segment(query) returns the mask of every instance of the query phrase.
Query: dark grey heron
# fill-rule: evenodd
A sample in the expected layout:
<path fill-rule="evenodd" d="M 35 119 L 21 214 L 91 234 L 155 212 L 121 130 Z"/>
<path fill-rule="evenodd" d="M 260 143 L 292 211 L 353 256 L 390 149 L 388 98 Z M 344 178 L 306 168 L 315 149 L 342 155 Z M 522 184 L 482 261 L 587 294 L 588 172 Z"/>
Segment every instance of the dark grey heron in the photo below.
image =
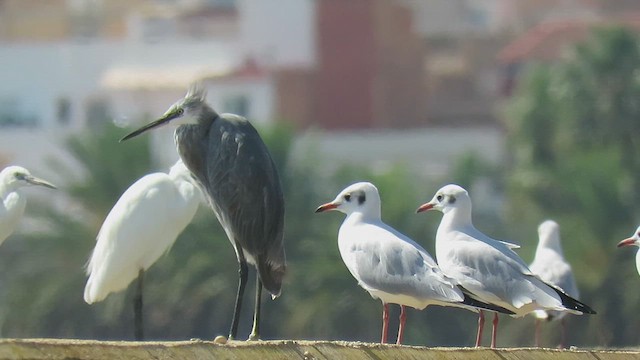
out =
<path fill-rule="evenodd" d="M 179 155 L 205 193 L 216 216 L 226 233 L 235 250 L 239 264 L 239 283 L 229 339 L 235 339 L 247 276 L 247 262 L 255 266 L 257 273 L 254 319 L 250 340 L 259 339 L 260 310 L 262 286 L 275 298 L 280 295 L 282 282 L 286 267 L 283 238 L 284 216 L 284 200 L 277 169 L 266 146 L 253 126 L 243 117 L 232 114 L 218 114 L 205 101 L 206 93 L 200 86 L 192 86 L 184 97 L 169 108 L 162 117 L 126 135 L 121 141 L 127 140 L 153 128 L 170 123 L 179 125 L 175 131 L 175 141 Z"/>

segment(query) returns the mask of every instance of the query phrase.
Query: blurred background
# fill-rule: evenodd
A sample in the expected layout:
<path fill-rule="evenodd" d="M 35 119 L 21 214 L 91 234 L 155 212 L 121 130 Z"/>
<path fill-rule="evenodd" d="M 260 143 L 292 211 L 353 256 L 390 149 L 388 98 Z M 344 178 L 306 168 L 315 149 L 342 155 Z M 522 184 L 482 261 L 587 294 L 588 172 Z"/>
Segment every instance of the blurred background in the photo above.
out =
<path fill-rule="evenodd" d="M 633 0 L 277 0 L 0 0 L 0 167 L 16 163 L 59 186 L 61 190 L 27 189 L 27 219 L 0 249 L 0 337 L 62 337 L 104 339 L 132 339 L 132 288 L 91 306 L 83 303 L 84 269 L 102 221 L 123 191 L 145 173 L 167 170 L 177 157 L 169 127 L 121 144 L 117 140 L 133 128 L 160 115 L 195 81 L 203 82 L 214 109 L 246 116 L 259 128 L 280 169 L 287 206 L 285 237 L 289 269 L 281 298 L 265 302 L 262 334 L 265 339 L 314 339 L 380 341 L 381 305 L 358 286 L 340 260 L 336 236 L 343 214 L 314 214 L 315 208 L 355 181 L 371 181 L 381 190 L 383 220 L 415 239 L 432 253 L 440 213 L 414 214 L 445 183 L 458 183 L 468 189 L 474 202 L 474 225 L 495 238 L 520 243 L 519 255 L 531 262 L 537 241 L 536 225 L 549 218 L 559 222 L 566 256 L 573 266 L 583 301 L 599 311 L 596 316 L 570 317 L 568 344 L 592 347 L 636 347 L 640 330 L 640 280 L 634 262 L 635 251 L 615 248 L 616 243 L 632 234 L 640 219 L 640 2 Z M 209 208 L 202 205 L 195 220 L 178 239 L 172 250 L 149 270 L 145 283 L 145 326 L 149 339 L 209 339 L 228 332 L 237 283 L 237 267 L 233 250 Z M 431 307 L 424 311 L 410 310 L 405 343 L 432 346 L 471 346 L 475 338 L 477 315 L 463 310 Z M 502 318 L 498 346 L 533 346 L 533 318 Z M 543 345 L 554 347 L 560 339 L 556 323 L 543 329 Z M 252 296 L 247 296 L 239 337 L 249 334 Z M 398 309 L 392 308 L 391 341 L 395 340 Z"/>

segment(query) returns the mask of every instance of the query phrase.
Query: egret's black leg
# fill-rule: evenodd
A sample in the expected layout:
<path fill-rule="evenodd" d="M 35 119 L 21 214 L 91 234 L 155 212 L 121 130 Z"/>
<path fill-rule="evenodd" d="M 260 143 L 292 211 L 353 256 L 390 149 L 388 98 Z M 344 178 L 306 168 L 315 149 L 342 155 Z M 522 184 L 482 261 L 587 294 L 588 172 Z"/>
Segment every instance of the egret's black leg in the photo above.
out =
<path fill-rule="evenodd" d="M 253 325 L 252 331 L 250 335 L 249 340 L 260 340 L 260 334 L 259 330 L 260 324 L 261 299 L 262 289 L 262 282 L 257 274 L 256 283 L 256 292 L 255 305 Z"/>
<path fill-rule="evenodd" d="M 137 285 L 136 290 L 133 301 L 134 309 L 134 335 L 136 340 L 140 341 L 144 340 L 143 327 L 143 316 L 142 312 L 143 308 L 143 286 L 144 270 L 140 269 L 139 272 Z"/>
<path fill-rule="evenodd" d="M 239 271 L 239 283 L 234 312 L 232 323 L 229 336 L 229 340 L 232 340 L 236 338 L 243 296 L 245 287 L 247 280 L 247 264 L 241 249 L 238 251 Z"/>

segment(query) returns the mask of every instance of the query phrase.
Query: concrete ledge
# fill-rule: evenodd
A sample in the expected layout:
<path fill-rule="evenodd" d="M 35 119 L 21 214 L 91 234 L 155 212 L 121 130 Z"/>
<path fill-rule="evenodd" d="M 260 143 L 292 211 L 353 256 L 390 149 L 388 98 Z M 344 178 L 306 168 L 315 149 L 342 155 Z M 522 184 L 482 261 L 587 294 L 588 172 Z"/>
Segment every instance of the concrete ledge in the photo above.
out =
<path fill-rule="evenodd" d="M 455 360 L 459 359 L 482 360 L 557 359 L 566 360 L 615 360 L 640 358 L 640 351 L 576 350 L 565 350 L 520 348 L 510 349 L 438 348 L 386 345 L 352 342 L 306 341 L 292 341 L 230 342 L 223 345 L 207 341 L 149 342 L 126 342 L 60 339 L 0 339 L 0 359 L 45 359 L 49 360 L 66 359 L 108 359 L 112 360 L 125 359 L 131 360 L 164 359 L 300 359 L 304 360 L 347 359 L 379 360 L 384 359 L 422 359 Z"/>

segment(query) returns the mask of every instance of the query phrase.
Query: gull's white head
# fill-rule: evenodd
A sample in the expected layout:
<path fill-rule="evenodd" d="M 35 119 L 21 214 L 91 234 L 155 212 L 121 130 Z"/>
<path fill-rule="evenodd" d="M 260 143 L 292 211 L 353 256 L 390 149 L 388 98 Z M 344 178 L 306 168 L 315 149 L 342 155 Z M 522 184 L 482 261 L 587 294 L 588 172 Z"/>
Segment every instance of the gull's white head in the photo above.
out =
<path fill-rule="evenodd" d="M 640 247 L 640 225 L 636 230 L 632 236 L 619 242 L 616 247 L 638 246 Z"/>
<path fill-rule="evenodd" d="M 315 212 L 322 212 L 332 210 L 336 210 L 344 213 L 348 215 L 355 213 L 359 213 L 368 218 L 380 218 L 380 199 L 378 190 L 374 185 L 368 182 L 359 182 L 349 186 L 339 193 L 333 201 L 322 205 L 317 208 Z"/>
<path fill-rule="evenodd" d="M 539 247 L 543 247 L 553 249 L 557 251 L 558 253 L 562 253 L 562 250 L 560 242 L 559 224 L 552 220 L 546 220 L 540 224 L 538 228 L 539 242 Z"/>
<path fill-rule="evenodd" d="M 458 185 L 453 184 L 449 184 L 438 190 L 431 201 L 420 206 L 417 210 L 417 213 L 430 210 L 437 210 L 442 212 L 445 214 L 456 209 L 466 210 L 470 212 L 471 208 L 471 201 L 468 193 L 465 189 Z"/>
<path fill-rule="evenodd" d="M 6 188 L 11 189 L 15 189 L 31 185 L 38 185 L 48 187 L 53 189 L 57 188 L 54 185 L 45 180 L 35 177 L 26 169 L 22 167 L 18 166 L 9 166 L 0 171 L 0 184 Z"/>

